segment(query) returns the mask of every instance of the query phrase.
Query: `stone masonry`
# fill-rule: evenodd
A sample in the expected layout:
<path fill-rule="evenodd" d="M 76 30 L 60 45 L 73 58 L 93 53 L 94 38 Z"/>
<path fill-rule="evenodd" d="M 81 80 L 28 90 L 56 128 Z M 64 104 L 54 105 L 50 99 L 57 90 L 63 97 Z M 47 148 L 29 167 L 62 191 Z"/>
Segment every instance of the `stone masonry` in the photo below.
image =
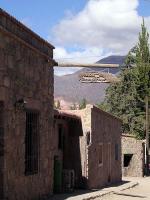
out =
<path fill-rule="evenodd" d="M 68 111 L 77 115 L 81 117 L 82 125 L 83 136 L 80 136 L 80 148 L 81 158 L 82 176 L 84 183 L 85 187 L 90 189 L 99 188 L 114 183 L 120 182 L 122 177 L 121 162 L 121 120 L 111 115 L 92 105 L 87 105 L 85 109 L 82 110 Z"/>
<path fill-rule="evenodd" d="M 145 150 L 145 142 L 142 140 L 137 140 L 134 136 L 128 135 L 123 135 L 122 138 L 122 166 L 123 176 L 141 177 L 145 176 L 144 175 L 144 168 Z M 127 155 L 130 156 L 132 156 L 130 162 L 126 164 L 128 164 L 128 166 L 125 166 L 125 160 Z"/>
<path fill-rule="evenodd" d="M 91 142 L 89 146 L 88 147 L 88 184 L 90 188 L 99 188 L 112 183 L 116 183 L 121 181 L 122 174 L 121 171 L 121 120 L 101 110 L 94 106 L 87 107 L 87 108 L 91 113 Z M 102 145 L 102 162 L 100 165 L 98 161 L 100 152 L 99 146 L 100 145 Z M 115 149 L 115 148 L 117 144 L 117 149 Z"/>
<path fill-rule="evenodd" d="M 52 192 L 53 176 L 53 153 L 52 148 L 53 142 L 53 67 L 54 63 L 53 58 L 53 46 L 49 44 L 4 11 L 0 8 L 0 101 L 3 105 L 4 118 L 3 131 L 1 131 L 1 141 L 3 149 L 0 155 L 0 161 L 1 189 L 0 199 L 17 200 L 22 200 L 39 199 Z M 39 120 L 39 156 L 38 173 L 31 175 L 25 175 L 25 132 L 26 110 L 33 110 L 39 113 L 40 117 Z M 17 106 L 17 102 L 21 102 L 25 102 L 25 107 Z"/>

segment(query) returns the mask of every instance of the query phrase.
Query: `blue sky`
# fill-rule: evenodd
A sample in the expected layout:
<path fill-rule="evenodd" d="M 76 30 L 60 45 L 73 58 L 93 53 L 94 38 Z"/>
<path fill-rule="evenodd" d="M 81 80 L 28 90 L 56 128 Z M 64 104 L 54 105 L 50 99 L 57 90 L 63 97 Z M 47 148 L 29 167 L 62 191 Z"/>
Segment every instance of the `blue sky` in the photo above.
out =
<path fill-rule="evenodd" d="M 49 33 L 51 28 L 52 27 L 62 19 L 67 11 L 72 11 L 74 14 L 82 9 L 86 2 L 86 0 L 78 0 L 80 1 L 74 0 L 43 0 L 45 1 L 39 0 L 0 0 L 0 7 L 4 9 L 12 15 L 16 17 L 18 19 L 22 21 L 23 20 L 27 21 L 33 30 L 39 34 L 46 39 L 47 39 Z"/>
<path fill-rule="evenodd" d="M 50 29 L 64 17 L 66 12 L 70 11 L 74 13 L 79 12 L 86 5 L 87 1 L 88 0 L 44 0 L 44 4 L 42 0 L 0 0 L 0 7 L 4 9 L 18 19 L 22 21 L 22 20 L 26 20 L 34 31 L 36 32 L 46 39 L 49 33 Z M 138 12 L 143 16 L 149 16 L 150 14 L 150 0 L 140 0 L 140 4 L 138 8 Z"/>
<path fill-rule="evenodd" d="M 43 0 L 45 1 L 37 0 L 0 0 L 0 7 L 7 11 L 29 27 L 45 39 L 50 41 L 54 45 L 56 46 L 55 56 L 58 60 L 62 58 L 77 58 L 76 62 L 94 62 L 103 57 L 113 54 L 125 54 L 136 43 L 139 30 L 140 30 L 141 16 L 145 16 L 146 23 L 149 29 L 150 23 L 150 0 L 60 0 Z M 56 69 L 56 74 L 63 74 L 63 70 Z M 74 71 L 74 69 L 70 69 L 69 73 Z"/>

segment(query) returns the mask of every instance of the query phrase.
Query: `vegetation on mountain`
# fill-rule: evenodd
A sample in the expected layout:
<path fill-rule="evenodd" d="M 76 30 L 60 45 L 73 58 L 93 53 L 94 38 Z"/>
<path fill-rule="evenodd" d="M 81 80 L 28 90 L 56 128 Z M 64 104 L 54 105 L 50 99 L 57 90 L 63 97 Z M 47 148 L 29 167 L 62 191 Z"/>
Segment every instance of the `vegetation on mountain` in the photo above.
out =
<path fill-rule="evenodd" d="M 88 101 L 84 98 L 83 98 L 80 103 L 79 105 L 79 109 L 83 109 L 86 108 L 87 102 Z"/>
<path fill-rule="evenodd" d="M 58 100 L 54 102 L 54 108 L 57 109 L 61 110 L 61 105 L 59 100 Z"/>
<path fill-rule="evenodd" d="M 75 103 L 74 102 L 72 106 L 70 106 L 70 110 L 77 110 L 78 109 L 78 105 Z"/>

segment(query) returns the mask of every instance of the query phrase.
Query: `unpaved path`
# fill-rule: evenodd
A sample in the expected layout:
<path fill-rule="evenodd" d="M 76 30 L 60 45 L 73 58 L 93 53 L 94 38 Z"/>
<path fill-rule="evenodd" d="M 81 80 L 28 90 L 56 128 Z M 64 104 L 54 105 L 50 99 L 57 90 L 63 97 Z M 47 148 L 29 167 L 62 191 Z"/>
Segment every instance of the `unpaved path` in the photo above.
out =
<path fill-rule="evenodd" d="M 138 181 L 139 183 L 139 185 L 134 188 L 129 189 L 118 193 L 107 195 L 103 197 L 95 199 L 96 200 L 143 200 L 141 199 L 146 200 L 150 200 L 150 177 L 146 178 L 143 178 Z"/>

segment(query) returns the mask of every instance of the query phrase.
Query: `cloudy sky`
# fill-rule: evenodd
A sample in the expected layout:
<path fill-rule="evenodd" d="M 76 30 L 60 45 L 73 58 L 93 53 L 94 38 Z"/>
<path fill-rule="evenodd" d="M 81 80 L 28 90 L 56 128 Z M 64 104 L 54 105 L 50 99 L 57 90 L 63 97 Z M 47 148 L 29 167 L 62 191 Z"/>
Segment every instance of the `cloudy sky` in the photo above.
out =
<path fill-rule="evenodd" d="M 129 50 L 132 47 L 136 44 L 142 18 L 144 16 L 147 27 L 150 32 L 150 0 L 43 0 L 26 0 L 22 1 L 18 0 L 0 0 L 0 6 L 18 19 L 56 47 L 55 52 L 55 59 L 59 62 L 65 61 L 70 62 L 72 61 L 77 62 L 92 63 L 97 61 L 104 57 L 114 54 L 125 55 Z M 55 74 L 59 75 L 72 72 L 75 70 L 71 68 L 69 70 L 65 69 L 55 69 Z"/>

